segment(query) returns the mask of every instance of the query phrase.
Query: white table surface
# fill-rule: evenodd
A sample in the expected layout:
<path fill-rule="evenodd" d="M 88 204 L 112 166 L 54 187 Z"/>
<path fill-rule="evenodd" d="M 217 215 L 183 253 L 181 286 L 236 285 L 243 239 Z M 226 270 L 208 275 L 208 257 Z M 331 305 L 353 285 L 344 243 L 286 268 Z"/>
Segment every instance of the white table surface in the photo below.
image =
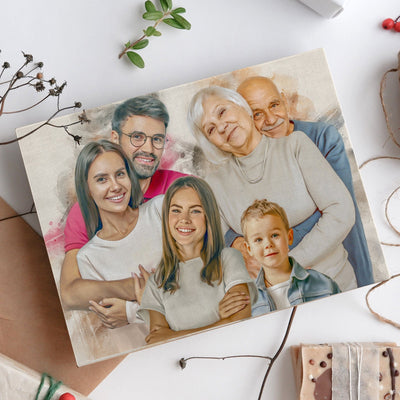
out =
<path fill-rule="evenodd" d="M 396 18 L 400 13 L 398 0 L 374 1 L 350 0 L 341 14 L 333 19 L 325 19 L 296 0 L 206 1 L 184 0 L 173 3 L 187 9 L 187 17 L 192 24 L 192 31 L 180 31 L 164 27 L 163 36 L 152 40 L 148 48 L 141 52 L 147 64 L 145 70 L 139 70 L 116 58 L 123 43 L 135 37 L 145 25 L 140 18 L 144 1 L 120 0 L 115 2 L 81 1 L 20 0 L 3 2 L 0 14 L 0 62 L 21 63 L 21 50 L 32 54 L 45 63 L 45 73 L 69 84 L 62 96 L 62 104 L 67 105 L 80 100 L 86 109 L 197 80 L 222 73 L 319 48 L 325 49 L 358 164 L 374 156 L 400 156 L 400 150 L 389 138 L 379 98 L 380 79 L 386 70 L 397 67 L 397 54 L 400 48 L 400 33 L 381 29 L 381 21 L 388 17 Z M 180 358 L 196 355 L 224 356 L 234 354 L 273 355 L 280 343 L 291 311 L 287 310 L 130 354 L 90 395 L 93 400 L 117 399 L 256 399 L 267 363 L 260 359 L 237 359 L 221 361 L 193 360 L 182 372 L 177 363 Z M 366 287 L 345 294 L 300 306 L 287 344 L 345 341 L 399 341 L 399 330 L 376 320 L 367 310 L 364 299 Z M 380 240 L 399 244 L 400 238 L 389 229 L 384 217 L 384 204 L 390 193 L 400 184 L 399 160 L 382 160 L 366 166 L 361 173 Z M 27 211 L 33 203 L 18 145 L 0 146 L 0 195 L 19 212 Z M 296 399 L 289 348 L 287 346 L 275 365 L 267 382 L 263 399 Z M 0 142 L 13 138 L 15 128 L 45 119 L 54 108 L 49 103 L 40 109 L 0 119 Z M 394 284 L 394 290 L 384 289 L 372 301 L 390 317 L 396 318 L 399 293 Z M 382 246 L 390 274 L 400 273 L 400 247 Z M 396 76 L 388 81 L 388 86 L 398 90 L 386 101 L 396 112 L 400 106 L 399 84 Z M 392 220 L 400 227 L 399 195 L 391 203 Z M 39 225 L 34 215 L 26 218 L 39 231 Z M 399 124 L 394 129 L 400 142 Z M 25 99 L 15 98 L 15 103 L 20 104 Z"/>

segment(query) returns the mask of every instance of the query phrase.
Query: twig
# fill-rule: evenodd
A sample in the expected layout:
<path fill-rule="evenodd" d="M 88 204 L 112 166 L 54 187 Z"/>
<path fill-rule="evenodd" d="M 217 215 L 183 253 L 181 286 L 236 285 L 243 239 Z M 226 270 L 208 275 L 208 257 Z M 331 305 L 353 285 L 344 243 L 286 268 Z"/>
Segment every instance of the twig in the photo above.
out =
<path fill-rule="evenodd" d="M 297 306 L 294 306 L 292 310 L 288 325 L 282 342 L 278 350 L 274 356 L 273 357 L 268 367 L 263 380 L 258 398 L 258 400 L 260 400 L 264 389 L 265 384 L 272 367 L 279 356 L 285 345 L 291 329 L 295 314 L 297 310 Z"/>
<path fill-rule="evenodd" d="M 131 42 L 130 46 L 125 48 L 118 56 L 119 59 L 124 56 L 127 52 L 127 51 L 131 49 L 138 43 L 142 40 L 149 36 L 145 34 L 138 39 L 132 43 Z M 153 26 L 153 27 L 155 30 L 158 26 L 163 20 L 171 15 L 171 11 L 169 11 L 165 13 L 162 18 L 159 19 Z"/>
<path fill-rule="evenodd" d="M 44 126 L 48 124 L 49 120 L 50 121 L 57 115 L 61 112 L 66 110 L 75 108 L 75 106 L 68 106 L 70 107 L 65 107 L 61 109 L 59 109 L 50 116 L 47 121 L 44 122 L 37 127 L 32 130 L 24 135 L 18 138 L 13 139 L 9 141 L 4 142 L 0 142 L 0 145 L 7 145 L 16 142 L 29 136 Z"/>
<path fill-rule="evenodd" d="M 23 213 L 14 215 L 7 217 L 1 218 L 0 221 L 1 222 L 11 219 L 15 218 L 20 217 L 31 214 L 35 214 L 37 213 L 34 209 L 35 206 L 33 202 L 31 209 L 30 210 L 30 211 Z"/>
<path fill-rule="evenodd" d="M 286 330 L 284 337 L 281 343 L 279 348 L 273 357 L 256 355 L 236 355 L 220 357 L 204 356 L 196 356 L 185 358 L 181 358 L 178 363 L 183 370 L 186 366 L 188 361 L 194 359 L 204 359 L 223 360 L 233 358 L 261 358 L 266 359 L 270 361 L 261 386 L 258 398 L 260 400 L 265 386 L 266 381 L 271 370 L 273 365 L 279 356 L 283 349 L 287 341 L 291 328 L 297 308 L 295 305 L 292 310 L 291 314 Z"/>
<path fill-rule="evenodd" d="M 49 97 L 52 95 L 48 94 L 45 97 L 36 103 L 24 109 L 14 111 L 4 112 L 3 110 L 3 115 L 9 114 L 13 114 L 22 112 L 27 111 L 35 107 L 40 104 L 44 101 Z"/>

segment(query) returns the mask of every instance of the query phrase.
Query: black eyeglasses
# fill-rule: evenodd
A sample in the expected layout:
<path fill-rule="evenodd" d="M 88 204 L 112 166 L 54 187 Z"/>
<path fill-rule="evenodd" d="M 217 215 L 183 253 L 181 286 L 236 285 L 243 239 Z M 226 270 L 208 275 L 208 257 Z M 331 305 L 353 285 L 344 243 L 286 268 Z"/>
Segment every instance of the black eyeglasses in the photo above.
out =
<path fill-rule="evenodd" d="M 165 145 L 166 139 L 165 135 L 161 134 L 156 134 L 152 136 L 148 135 L 147 136 L 144 132 L 136 131 L 135 131 L 130 134 L 126 134 L 122 132 L 121 133 L 129 137 L 130 139 L 130 143 L 135 147 L 140 147 L 144 145 L 148 138 L 150 138 L 153 147 L 157 149 L 163 149 Z"/>

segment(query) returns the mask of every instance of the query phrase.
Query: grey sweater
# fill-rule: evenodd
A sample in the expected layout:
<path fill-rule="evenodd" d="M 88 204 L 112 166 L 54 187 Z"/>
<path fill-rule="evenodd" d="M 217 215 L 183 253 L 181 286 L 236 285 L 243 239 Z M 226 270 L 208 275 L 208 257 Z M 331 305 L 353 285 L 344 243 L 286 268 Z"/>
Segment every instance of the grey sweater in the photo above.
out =
<path fill-rule="evenodd" d="M 297 131 L 284 138 L 274 139 L 263 136 L 257 148 L 247 156 L 237 158 L 232 156 L 226 161 L 216 167 L 206 179 L 215 193 L 220 209 L 225 230 L 230 228 L 241 234 L 240 221 L 243 211 L 257 199 L 265 198 L 278 204 L 286 210 L 290 226 L 294 226 L 302 222 L 319 209 L 323 215 L 309 233 L 305 234 L 301 241 L 289 254 L 306 268 L 312 268 L 326 274 L 336 281 L 343 291 L 356 287 L 354 272 L 347 259 L 347 253 L 343 247 L 342 242 L 354 224 L 355 217 L 353 201 L 346 187 L 322 155 L 314 143 L 302 132 Z M 262 178 L 258 182 L 250 183 L 258 178 Z"/>

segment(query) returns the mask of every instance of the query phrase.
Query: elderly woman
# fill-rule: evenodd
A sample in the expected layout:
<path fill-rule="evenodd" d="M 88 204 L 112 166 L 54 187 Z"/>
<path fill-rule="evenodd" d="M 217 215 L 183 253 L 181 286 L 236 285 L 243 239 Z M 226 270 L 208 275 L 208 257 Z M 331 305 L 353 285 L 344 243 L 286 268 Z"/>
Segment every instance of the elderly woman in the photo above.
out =
<path fill-rule="evenodd" d="M 253 123 L 251 110 L 245 100 L 237 92 L 217 86 L 201 89 L 192 99 L 189 107 L 188 118 L 193 134 L 209 160 L 217 165 L 206 178 L 215 193 L 226 230 L 230 228 L 241 234 L 240 221 L 242 213 L 254 200 L 266 198 L 279 204 L 286 210 L 291 227 L 294 228 L 297 245 L 289 252 L 300 264 L 326 274 L 337 282 L 342 291 L 356 288 L 356 279 L 342 242 L 354 224 L 354 205 L 347 189 L 311 140 L 303 132 L 294 132 L 289 136 L 277 139 L 273 139 L 260 134 Z M 295 227 L 314 214 L 317 209 L 323 214 L 310 232 L 305 233 Z"/>

